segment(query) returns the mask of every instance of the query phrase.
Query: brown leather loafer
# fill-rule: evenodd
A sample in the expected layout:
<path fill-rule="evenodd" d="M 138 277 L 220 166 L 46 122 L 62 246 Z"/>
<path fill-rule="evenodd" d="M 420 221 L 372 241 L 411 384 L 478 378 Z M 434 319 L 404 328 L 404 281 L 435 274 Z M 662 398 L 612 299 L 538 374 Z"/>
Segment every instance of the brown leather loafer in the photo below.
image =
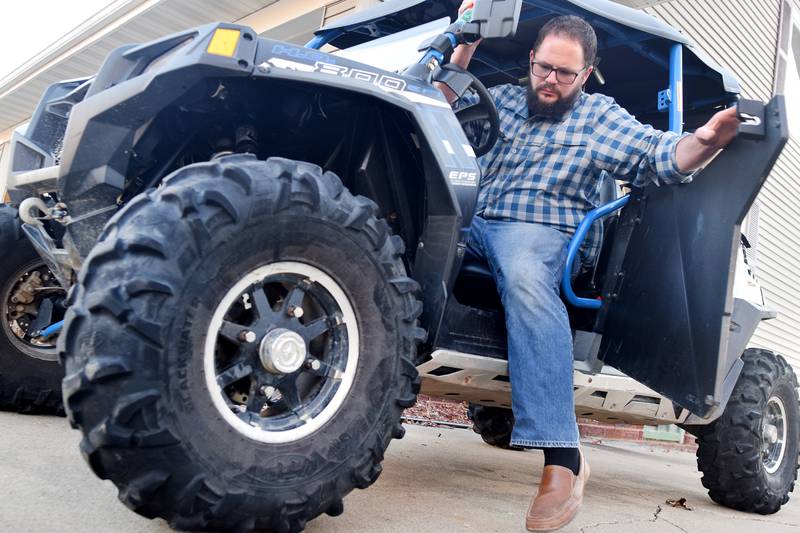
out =
<path fill-rule="evenodd" d="M 532 501 L 526 516 L 526 528 L 530 531 L 551 531 L 559 529 L 570 522 L 577 514 L 582 504 L 584 487 L 589 477 L 590 471 L 589 466 L 582 452 L 580 452 L 580 468 L 578 476 L 574 475 L 570 469 L 560 466 L 549 465 L 544 468 L 538 492 Z"/>

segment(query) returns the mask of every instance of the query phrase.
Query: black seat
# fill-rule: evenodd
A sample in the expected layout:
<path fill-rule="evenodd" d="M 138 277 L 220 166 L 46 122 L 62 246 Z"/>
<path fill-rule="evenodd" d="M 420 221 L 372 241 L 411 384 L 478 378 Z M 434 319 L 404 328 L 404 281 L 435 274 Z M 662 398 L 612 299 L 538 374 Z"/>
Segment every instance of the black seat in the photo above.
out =
<path fill-rule="evenodd" d="M 460 274 L 466 276 L 483 277 L 492 278 L 492 274 L 488 264 L 484 259 L 480 258 L 469 251 L 467 251 L 463 260 Z"/>
<path fill-rule="evenodd" d="M 463 304 L 490 310 L 502 309 L 501 301 L 488 263 L 482 258 L 477 256 L 467 249 L 454 290 L 455 298 Z"/>

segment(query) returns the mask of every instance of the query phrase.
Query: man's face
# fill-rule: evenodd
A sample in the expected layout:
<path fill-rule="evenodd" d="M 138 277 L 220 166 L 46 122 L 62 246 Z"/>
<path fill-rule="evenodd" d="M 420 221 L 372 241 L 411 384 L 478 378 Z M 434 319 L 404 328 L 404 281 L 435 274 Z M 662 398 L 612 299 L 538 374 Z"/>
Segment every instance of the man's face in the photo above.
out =
<path fill-rule="evenodd" d="M 530 84 L 528 88 L 528 103 L 531 114 L 540 114 L 552 116 L 560 115 L 570 108 L 577 98 L 582 88 L 592 71 L 592 67 L 586 68 L 582 45 L 577 41 L 556 35 L 549 35 L 542 42 L 539 49 L 530 53 L 531 65 L 535 60 L 539 69 L 549 67 L 560 70 L 560 75 L 554 69 L 544 78 L 536 76 L 534 72 L 530 72 Z M 571 73 L 577 74 L 571 83 L 563 83 L 565 77 L 569 78 Z"/>

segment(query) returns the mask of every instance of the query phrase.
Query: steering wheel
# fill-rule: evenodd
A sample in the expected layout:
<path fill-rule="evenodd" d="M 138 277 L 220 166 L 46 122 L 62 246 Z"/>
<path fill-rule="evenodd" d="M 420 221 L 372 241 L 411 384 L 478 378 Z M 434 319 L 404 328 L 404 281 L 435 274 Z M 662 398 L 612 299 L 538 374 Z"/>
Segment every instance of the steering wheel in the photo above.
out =
<path fill-rule="evenodd" d="M 455 84 L 461 86 L 462 90 L 454 90 L 458 95 L 472 94 L 478 97 L 478 101 L 454 111 L 456 117 L 464 128 L 467 123 L 478 121 L 487 121 L 489 127 L 488 136 L 484 133 L 476 141 L 481 143 L 477 145 L 470 141 L 477 158 L 489 152 L 496 142 L 499 136 L 499 115 L 493 99 L 485 85 L 473 74 L 457 65 L 450 63 L 440 68 L 455 74 L 461 83 Z"/>

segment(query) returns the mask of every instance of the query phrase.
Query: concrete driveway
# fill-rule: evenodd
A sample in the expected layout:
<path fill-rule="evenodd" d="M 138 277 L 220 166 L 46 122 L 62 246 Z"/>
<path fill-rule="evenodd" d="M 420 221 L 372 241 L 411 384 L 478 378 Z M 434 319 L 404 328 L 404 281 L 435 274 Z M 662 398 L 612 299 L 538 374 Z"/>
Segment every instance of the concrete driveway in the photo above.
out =
<path fill-rule="evenodd" d="M 338 518 L 322 517 L 308 524 L 309 533 L 379 532 L 524 532 L 523 517 L 541 470 L 542 456 L 540 452 L 517 452 L 500 450 L 487 446 L 472 431 L 408 426 L 407 437 L 390 445 L 384 464 L 384 472 L 377 483 L 367 490 L 354 492 L 345 499 L 345 513 Z M 644 447 L 586 443 L 585 452 L 593 470 L 583 510 L 576 520 L 561 531 L 594 533 L 613 532 L 784 533 L 800 533 L 800 493 L 776 515 L 766 517 L 732 511 L 710 502 L 700 483 L 693 455 L 682 452 L 668 452 Z M 147 520 L 128 510 L 117 500 L 115 487 L 94 477 L 78 453 L 79 433 L 70 429 L 63 418 L 37 417 L 0 413 L 0 454 L 0 532 L 170 532 L 163 520 Z M 664 500 L 685 498 L 692 511 L 670 507 Z"/>

